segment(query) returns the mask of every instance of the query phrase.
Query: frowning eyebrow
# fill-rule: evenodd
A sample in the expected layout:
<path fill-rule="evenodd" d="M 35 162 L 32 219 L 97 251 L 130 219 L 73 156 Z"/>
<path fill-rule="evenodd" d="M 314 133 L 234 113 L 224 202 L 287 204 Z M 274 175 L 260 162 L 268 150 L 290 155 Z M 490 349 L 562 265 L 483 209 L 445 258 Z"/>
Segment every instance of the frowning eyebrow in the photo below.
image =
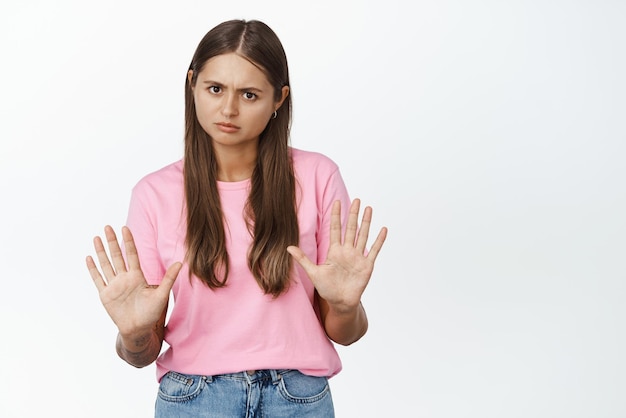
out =
<path fill-rule="evenodd" d="M 219 82 L 211 80 L 205 80 L 204 79 L 203 84 L 210 86 L 216 86 L 224 89 L 228 88 L 225 85 Z M 237 91 L 242 92 L 247 92 L 251 91 L 256 92 L 263 92 L 263 90 L 259 88 L 255 87 L 243 87 L 245 88 L 241 88 L 237 89 Z"/>

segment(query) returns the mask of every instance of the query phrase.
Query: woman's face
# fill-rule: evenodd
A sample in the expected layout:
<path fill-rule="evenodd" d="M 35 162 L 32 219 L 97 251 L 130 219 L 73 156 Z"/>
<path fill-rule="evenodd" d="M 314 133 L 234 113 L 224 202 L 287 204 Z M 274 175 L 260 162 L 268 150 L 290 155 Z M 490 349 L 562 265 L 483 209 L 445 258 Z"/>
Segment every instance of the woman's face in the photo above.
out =
<path fill-rule="evenodd" d="M 193 91 L 197 117 L 201 126 L 213 140 L 214 147 L 217 151 L 226 147 L 257 147 L 259 135 L 265 128 L 273 113 L 282 103 L 287 96 L 289 88 L 283 87 L 282 98 L 277 103 L 274 99 L 274 90 L 264 73 L 249 61 L 234 53 L 229 53 L 216 56 L 207 61 L 198 76 Z M 192 72 L 188 74 L 191 79 Z"/>

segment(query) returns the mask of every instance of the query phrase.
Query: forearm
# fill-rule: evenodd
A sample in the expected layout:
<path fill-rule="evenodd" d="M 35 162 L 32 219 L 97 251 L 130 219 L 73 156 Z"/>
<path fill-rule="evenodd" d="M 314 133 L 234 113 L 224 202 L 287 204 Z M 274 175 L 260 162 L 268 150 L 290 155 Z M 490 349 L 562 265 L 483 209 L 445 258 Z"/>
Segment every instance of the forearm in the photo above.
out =
<path fill-rule="evenodd" d="M 127 334 L 120 331 L 117 338 L 116 345 L 116 349 L 118 356 L 128 363 L 136 367 L 141 368 L 153 363 L 159 355 L 163 344 L 167 309 L 166 307 L 156 324 L 150 329 L 135 331 Z"/>
<path fill-rule="evenodd" d="M 360 302 L 356 307 L 350 309 L 334 307 L 327 304 L 325 311 L 327 311 L 323 317 L 325 331 L 329 337 L 335 342 L 342 345 L 349 345 L 359 340 L 366 332 L 368 328 L 368 320 L 364 308 Z"/>
<path fill-rule="evenodd" d="M 154 330 L 147 332 L 128 336 L 124 336 L 119 332 L 116 342 L 116 349 L 118 356 L 128 363 L 135 367 L 140 368 L 144 367 L 154 362 L 160 353 L 163 341 L 162 336 Z"/>

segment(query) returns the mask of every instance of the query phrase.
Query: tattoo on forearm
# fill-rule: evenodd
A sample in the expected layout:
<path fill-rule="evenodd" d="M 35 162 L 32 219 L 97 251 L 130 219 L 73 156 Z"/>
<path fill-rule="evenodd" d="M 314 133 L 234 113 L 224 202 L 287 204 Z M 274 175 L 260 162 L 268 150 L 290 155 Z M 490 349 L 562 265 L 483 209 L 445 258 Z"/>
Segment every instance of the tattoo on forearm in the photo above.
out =
<path fill-rule="evenodd" d="M 152 335 L 147 334 L 135 339 L 134 343 L 135 347 L 139 349 L 144 348 L 145 345 L 150 342 L 151 336 Z"/>
<path fill-rule="evenodd" d="M 119 356 L 128 363 L 136 367 L 143 367 L 149 365 L 157 358 L 161 348 L 160 340 L 158 338 L 154 338 L 154 334 L 147 334 L 134 340 L 132 349 L 125 347 L 120 338 L 118 339 L 117 350 Z"/>

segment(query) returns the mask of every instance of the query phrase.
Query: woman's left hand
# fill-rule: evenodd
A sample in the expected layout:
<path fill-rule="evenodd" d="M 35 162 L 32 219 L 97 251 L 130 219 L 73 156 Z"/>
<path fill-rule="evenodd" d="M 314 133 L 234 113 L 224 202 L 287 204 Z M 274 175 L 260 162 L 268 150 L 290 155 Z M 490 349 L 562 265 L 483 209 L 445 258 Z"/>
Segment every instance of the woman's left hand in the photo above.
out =
<path fill-rule="evenodd" d="M 360 199 L 354 199 L 351 205 L 344 238 L 342 242 L 341 206 L 339 201 L 335 201 L 332 207 L 330 229 L 330 244 L 326 260 L 323 264 L 317 265 L 307 258 L 303 251 L 297 247 L 291 245 L 287 250 L 302 267 L 308 275 L 321 298 L 330 304 L 336 311 L 350 311 L 359 305 L 363 293 L 370 279 L 376 258 L 386 238 L 388 228 L 382 227 L 370 250 L 366 252 L 366 248 L 372 216 L 372 208 L 368 206 L 364 211 L 360 227 L 357 223 L 360 209 Z"/>

